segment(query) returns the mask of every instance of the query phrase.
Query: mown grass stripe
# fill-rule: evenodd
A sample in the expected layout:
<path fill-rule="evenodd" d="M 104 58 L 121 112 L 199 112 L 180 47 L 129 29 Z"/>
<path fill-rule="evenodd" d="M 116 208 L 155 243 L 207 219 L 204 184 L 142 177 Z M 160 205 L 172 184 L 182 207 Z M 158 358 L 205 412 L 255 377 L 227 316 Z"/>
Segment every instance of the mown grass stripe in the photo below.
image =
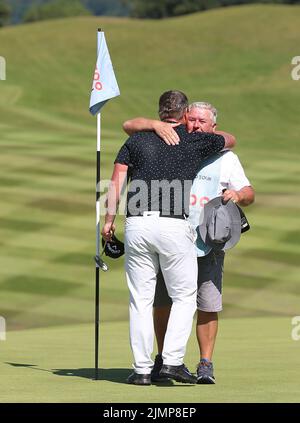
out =
<path fill-rule="evenodd" d="M 155 22 L 102 18 L 109 27 L 109 45 L 122 95 L 107 104 L 103 113 L 101 178 L 110 178 L 114 157 L 127 137 L 121 129 L 122 122 L 137 115 L 157 116 L 157 101 L 161 92 L 174 87 L 187 92 L 191 101 L 211 101 L 219 110 L 219 128 L 235 133 L 238 142 L 236 150 L 257 193 L 256 204 L 245 210 L 252 229 L 226 257 L 224 283 L 225 316 L 249 316 L 299 313 L 299 291 L 297 287 L 297 256 L 300 234 L 298 230 L 299 202 L 297 198 L 300 124 L 296 112 L 300 99 L 297 83 L 290 78 L 290 59 L 298 47 L 300 9 L 296 7 L 262 5 L 220 9 L 211 12 Z M 43 289 L 51 291 L 51 280 L 77 284 L 75 288 L 60 295 L 39 295 L 37 286 L 31 286 L 35 293 L 20 291 L 3 291 L 0 297 L 0 309 L 15 310 L 18 304 L 22 312 L 22 328 L 36 325 L 33 309 L 43 325 L 69 323 L 77 307 L 80 312 L 76 317 L 83 322 L 93 318 L 95 221 L 94 212 L 96 122 L 88 112 L 91 73 L 88 64 L 94 67 L 95 51 L 91 38 L 91 27 L 96 24 L 97 18 L 80 18 L 4 28 L 0 32 L 1 53 L 9 64 L 9 78 L 1 86 L 0 104 L 1 122 L 0 192 L 1 198 L 0 217 L 0 284 L 12 278 L 49 278 Z M 101 276 L 102 302 L 102 319 L 128 320 L 127 293 L 123 259 L 115 261 L 107 259 L 111 270 Z M 117 233 L 123 238 L 123 217 L 117 218 Z M 20 69 L 28 68 L 28 58 L 32 59 L 30 71 L 20 77 Z M 184 44 L 200 34 L 202 43 Z M 161 47 L 163 39 L 168 48 L 168 55 Z M 22 55 L 14 54 L 22 48 Z M 47 79 L 42 73 L 47 68 Z M 74 34 L 74 24 L 79 30 Z M 18 316 L 13 324 L 18 325 Z"/>

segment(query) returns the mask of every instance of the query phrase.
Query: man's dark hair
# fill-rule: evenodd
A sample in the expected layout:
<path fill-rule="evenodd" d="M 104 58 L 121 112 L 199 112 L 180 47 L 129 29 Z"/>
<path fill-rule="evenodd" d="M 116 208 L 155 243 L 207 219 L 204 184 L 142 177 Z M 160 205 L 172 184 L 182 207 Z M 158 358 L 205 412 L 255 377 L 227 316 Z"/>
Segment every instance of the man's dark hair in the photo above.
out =
<path fill-rule="evenodd" d="M 188 107 L 188 98 L 183 92 L 174 90 L 169 90 L 171 91 L 164 92 L 161 96 L 159 100 L 159 116 L 161 120 L 172 118 L 178 120 L 182 119 L 185 112 Z"/>

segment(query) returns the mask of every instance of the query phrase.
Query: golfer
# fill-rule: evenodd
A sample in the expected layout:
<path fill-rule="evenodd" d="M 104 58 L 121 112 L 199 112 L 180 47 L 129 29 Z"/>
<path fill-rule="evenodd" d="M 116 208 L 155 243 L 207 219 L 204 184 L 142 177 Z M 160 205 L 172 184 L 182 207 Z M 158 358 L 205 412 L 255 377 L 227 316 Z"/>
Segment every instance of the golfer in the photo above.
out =
<path fill-rule="evenodd" d="M 196 243 L 198 261 L 197 321 L 196 332 L 200 354 L 200 359 L 197 369 L 197 384 L 211 384 L 215 383 L 212 359 L 218 328 L 218 314 L 222 309 L 222 282 L 225 251 L 214 251 L 204 244 L 199 234 Z M 254 202 L 254 191 L 244 172 L 237 155 L 230 151 L 225 151 L 216 154 L 205 160 L 202 164 L 192 186 L 189 214 L 189 220 L 195 229 L 199 225 L 200 215 L 205 203 L 218 196 L 223 196 L 224 201 L 232 200 L 241 206 L 247 206 Z M 152 381 L 160 381 L 159 372 L 162 366 L 162 359 L 161 355 L 172 302 L 166 289 L 163 275 L 160 270 L 157 279 L 157 284 L 154 305 L 154 323 L 158 349 L 152 374 Z M 188 132 L 199 132 L 216 133 L 217 111 L 210 103 L 196 102 L 189 106 L 186 123 Z M 155 120 L 147 120 L 143 118 L 136 118 L 124 124 L 126 130 L 132 133 L 143 124 L 144 128 L 154 128 L 169 144 L 178 142 L 177 135 L 171 126 Z"/>
<path fill-rule="evenodd" d="M 126 276 L 130 294 L 130 338 L 134 359 L 134 371 L 128 378 L 127 383 L 139 385 L 150 385 L 153 362 L 151 358 L 154 337 L 152 312 L 157 274 L 160 266 L 162 270 L 168 293 L 172 299 L 172 304 L 162 352 L 163 364 L 159 374 L 183 383 L 195 383 L 196 379 L 183 364 L 186 346 L 192 327 L 193 316 L 196 309 L 197 269 L 196 251 L 194 245 L 196 237 L 194 229 L 187 219 L 189 207 L 190 188 L 202 162 L 205 158 L 234 144 L 233 136 L 200 132 L 188 133 L 184 125 L 180 125 L 175 129 L 181 141 L 176 147 L 167 145 L 153 132 L 138 132 L 129 138 L 118 153 L 108 194 L 108 208 L 102 233 L 103 237 L 108 240 L 116 228 L 113 224 L 122 185 L 126 178 L 127 171 L 130 165 L 131 180 L 127 197 L 127 215 L 125 229 L 125 258 Z M 187 97 L 179 91 L 170 91 L 161 95 L 159 103 L 159 114 L 162 119 L 183 123 L 188 105 Z"/>

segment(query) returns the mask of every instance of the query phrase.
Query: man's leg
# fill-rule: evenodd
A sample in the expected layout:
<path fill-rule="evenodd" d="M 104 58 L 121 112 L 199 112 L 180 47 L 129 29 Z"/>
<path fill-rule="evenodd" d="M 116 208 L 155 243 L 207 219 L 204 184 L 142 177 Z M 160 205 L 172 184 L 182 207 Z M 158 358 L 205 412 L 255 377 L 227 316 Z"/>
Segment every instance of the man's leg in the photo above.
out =
<path fill-rule="evenodd" d="M 213 368 L 212 358 L 218 330 L 218 312 L 222 310 L 222 279 L 224 259 L 224 252 L 212 252 L 208 255 L 204 257 L 198 258 L 198 283 L 197 306 L 198 310 L 196 332 L 200 354 L 200 361 L 197 370 L 197 379 L 199 384 L 211 384 L 215 383 Z"/>
<path fill-rule="evenodd" d="M 166 380 L 160 376 L 160 372 L 162 368 L 163 362 L 162 355 L 164 340 L 167 328 L 170 313 L 172 304 L 172 300 L 168 295 L 163 276 L 160 269 L 157 276 L 157 280 L 153 308 L 153 313 L 154 329 L 156 337 L 157 343 L 158 352 L 155 358 L 154 365 L 151 374 L 151 380 L 154 382 L 162 382 Z"/>
<path fill-rule="evenodd" d="M 197 317 L 196 334 L 198 342 L 200 354 L 200 359 L 205 359 L 212 362 L 212 358 L 216 339 L 218 328 L 218 312 L 205 312 L 198 309 Z"/>
<path fill-rule="evenodd" d="M 166 306 L 160 307 L 155 305 L 153 309 L 153 314 L 154 328 L 157 344 L 158 352 L 155 357 L 154 364 L 153 368 L 151 372 L 151 382 L 163 382 L 167 379 L 160 376 L 160 372 L 162 368 L 163 364 L 162 354 L 164 341 L 168 323 L 171 307 L 172 306 Z"/>
<path fill-rule="evenodd" d="M 196 307 L 197 273 L 197 266 L 196 253 L 194 245 L 194 238 L 189 223 L 183 220 L 176 222 L 176 219 L 160 218 L 164 221 L 160 228 L 161 236 L 158 244 L 160 264 L 168 292 L 173 302 L 164 341 L 162 357 L 163 361 L 162 375 L 171 377 L 172 372 L 174 372 L 174 380 L 192 382 L 193 378 L 183 364 L 183 360 L 186 349 L 186 345 L 192 329 L 193 317 Z"/>
<path fill-rule="evenodd" d="M 156 281 L 156 275 L 158 271 L 158 255 L 153 251 L 151 251 L 151 234 L 150 221 L 145 222 L 143 217 L 131 217 L 126 220 L 125 241 L 125 256 L 126 276 L 130 294 L 130 305 L 129 309 L 130 325 L 130 338 L 131 346 L 134 358 L 134 366 L 135 373 L 128 383 L 135 383 L 138 379 L 135 374 L 141 375 L 141 377 L 148 375 L 150 380 L 150 374 L 153 366 L 153 362 L 151 356 L 153 349 L 154 334 L 153 325 L 153 317 L 152 312 Z"/>
<path fill-rule="evenodd" d="M 168 322 L 172 304 L 172 301 L 168 294 L 163 275 L 160 268 L 157 275 L 157 279 L 153 309 L 153 314 L 154 328 L 156 337 L 158 352 L 159 356 L 162 354 L 165 335 L 166 334 Z"/>
<path fill-rule="evenodd" d="M 167 330 L 168 322 L 170 314 L 171 308 L 171 306 L 164 306 L 160 307 L 156 305 L 153 309 L 153 313 L 154 327 L 157 344 L 158 354 L 162 354 L 165 335 Z"/>

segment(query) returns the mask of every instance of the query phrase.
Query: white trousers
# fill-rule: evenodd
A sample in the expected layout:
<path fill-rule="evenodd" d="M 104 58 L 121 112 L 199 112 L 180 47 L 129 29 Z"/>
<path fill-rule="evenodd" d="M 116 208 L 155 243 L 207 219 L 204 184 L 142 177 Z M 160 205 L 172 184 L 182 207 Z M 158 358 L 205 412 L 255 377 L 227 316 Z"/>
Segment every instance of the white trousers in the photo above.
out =
<path fill-rule="evenodd" d="M 134 359 L 134 370 L 140 374 L 149 374 L 153 366 L 151 355 L 153 351 L 154 336 L 153 315 L 153 305 L 156 282 L 159 264 L 163 273 L 169 295 L 172 299 L 173 303 L 164 342 L 164 346 L 162 355 L 164 364 L 173 365 L 182 365 L 185 353 L 186 345 L 192 329 L 193 317 L 196 310 L 197 275 L 198 270 L 195 245 L 194 247 L 195 233 L 188 221 L 179 219 L 162 217 L 156 212 L 145 212 L 143 217 L 130 217 L 126 219 L 125 232 L 125 256 L 126 276 L 130 294 L 130 341 Z"/>

